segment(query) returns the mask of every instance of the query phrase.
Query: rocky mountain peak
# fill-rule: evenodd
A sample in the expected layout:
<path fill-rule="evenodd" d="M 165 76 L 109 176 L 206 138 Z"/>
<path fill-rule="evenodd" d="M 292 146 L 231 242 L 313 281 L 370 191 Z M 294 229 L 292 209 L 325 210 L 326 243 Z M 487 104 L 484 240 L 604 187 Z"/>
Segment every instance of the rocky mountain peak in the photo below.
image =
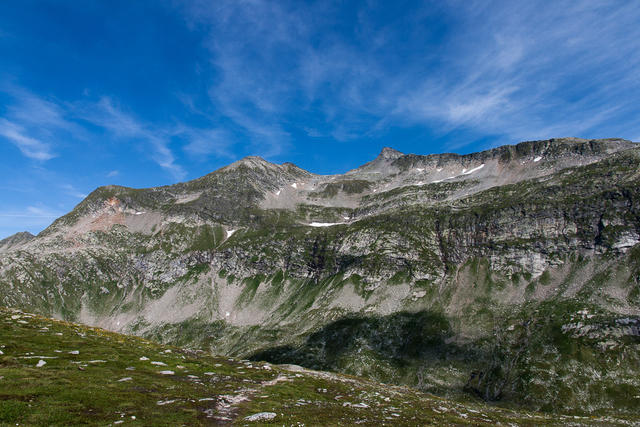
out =
<path fill-rule="evenodd" d="M 389 147 L 384 147 L 381 151 L 379 155 L 377 156 L 376 160 L 394 160 L 403 156 L 404 154 L 401 152 Z"/>
<path fill-rule="evenodd" d="M 35 237 L 34 235 L 26 231 L 22 231 L 24 232 L 19 232 L 4 239 L 0 240 L 0 251 L 6 250 L 22 244 L 34 239 Z"/>

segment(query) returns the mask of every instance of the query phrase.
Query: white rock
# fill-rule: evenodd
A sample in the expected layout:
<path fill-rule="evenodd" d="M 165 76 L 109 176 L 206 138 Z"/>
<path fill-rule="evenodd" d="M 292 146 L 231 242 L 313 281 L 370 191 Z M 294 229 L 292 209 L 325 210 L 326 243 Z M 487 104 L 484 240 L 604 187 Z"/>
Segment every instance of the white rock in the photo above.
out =
<path fill-rule="evenodd" d="M 144 356 L 143 356 L 138 359 L 141 361 L 146 361 L 150 359 Z"/>
<path fill-rule="evenodd" d="M 160 374 L 165 375 L 174 375 L 175 373 L 174 371 L 168 370 L 163 370 L 165 371 L 160 371 Z"/>
<path fill-rule="evenodd" d="M 274 419 L 277 415 L 276 413 L 270 412 L 260 412 L 262 413 L 258 413 L 245 417 L 245 420 L 250 421 L 263 421 L 270 420 Z"/>
<path fill-rule="evenodd" d="M 155 361 L 149 362 L 153 365 L 160 366 L 167 366 L 167 364 L 163 362 Z"/>
<path fill-rule="evenodd" d="M 418 291 L 414 291 L 412 295 L 413 295 L 413 298 L 421 298 L 423 297 L 428 293 L 424 290 L 420 290 Z"/>
<path fill-rule="evenodd" d="M 69 354 L 76 355 L 80 354 L 79 353 L 79 351 L 77 350 L 72 350 L 74 351 L 70 351 Z"/>
<path fill-rule="evenodd" d="M 119 382 L 123 382 L 132 381 L 132 377 L 124 377 L 126 378 L 122 378 L 117 381 Z"/>

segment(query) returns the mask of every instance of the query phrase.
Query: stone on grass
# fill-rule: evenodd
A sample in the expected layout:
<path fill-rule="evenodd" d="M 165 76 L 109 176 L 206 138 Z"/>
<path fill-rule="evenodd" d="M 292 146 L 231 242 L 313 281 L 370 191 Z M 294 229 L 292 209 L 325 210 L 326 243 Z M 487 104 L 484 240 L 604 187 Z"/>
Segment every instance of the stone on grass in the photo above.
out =
<path fill-rule="evenodd" d="M 271 420 L 275 418 L 277 414 L 272 412 L 261 412 L 245 417 L 245 420 L 250 421 L 262 421 Z"/>

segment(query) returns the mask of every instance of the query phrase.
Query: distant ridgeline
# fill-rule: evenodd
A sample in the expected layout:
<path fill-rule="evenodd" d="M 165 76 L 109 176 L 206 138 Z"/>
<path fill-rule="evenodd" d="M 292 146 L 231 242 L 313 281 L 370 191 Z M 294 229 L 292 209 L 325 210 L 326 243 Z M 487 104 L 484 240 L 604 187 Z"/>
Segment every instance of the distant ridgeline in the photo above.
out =
<path fill-rule="evenodd" d="M 221 354 L 355 374 L 390 383 L 411 385 L 440 395 L 494 401 L 548 411 L 571 411 L 578 414 L 640 414 L 640 151 L 637 144 L 620 139 L 584 140 L 572 138 L 525 142 L 472 154 L 406 155 L 386 147 L 375 160 L 341 175 L 315 175 L 289 163 L 278 165 L 250 156 L 193 181 L 144 190 L 113 186 L 98 188 L 76 207 L 36 237 L 24 233 L 0 241 L 0 304 L 183 346 L 202 348 Z"/>

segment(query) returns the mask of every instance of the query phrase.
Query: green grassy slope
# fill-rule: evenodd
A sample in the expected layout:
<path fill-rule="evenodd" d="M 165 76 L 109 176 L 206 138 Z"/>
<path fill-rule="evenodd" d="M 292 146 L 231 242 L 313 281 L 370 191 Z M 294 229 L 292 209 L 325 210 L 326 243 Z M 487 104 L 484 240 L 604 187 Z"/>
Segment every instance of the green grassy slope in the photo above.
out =
<path fill-rule="evenodd" d="M 472 402 L 461 403 L 439 398 L 410 389 L 383 385 L 353 377 L 211 356 L 205 353 L 159 345 L 145 340 L 70 323 L 57 321 L 9 309 L 0 310 L 0 425 L 217 425 L 221 424 L 302 425 L 444 425 L 509 423 L 513 425 L 550 424 L 626 424 L 640 419 L 550 416 L 532 412 L 519 412 Z"/>

